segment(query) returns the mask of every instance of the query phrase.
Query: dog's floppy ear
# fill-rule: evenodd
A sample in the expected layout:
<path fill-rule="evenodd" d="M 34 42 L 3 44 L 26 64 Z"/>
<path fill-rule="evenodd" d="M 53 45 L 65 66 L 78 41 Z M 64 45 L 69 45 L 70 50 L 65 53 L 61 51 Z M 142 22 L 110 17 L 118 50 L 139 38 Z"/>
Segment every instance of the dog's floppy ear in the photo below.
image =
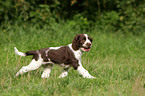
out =
<path fill-rule="evenodd" d="M 78 50 L 80 46 L 79 45 L 80 39 L 79 41 L 81 34 L 77 34 L 74 38 L 72 43 L 72 47 L 74 50 Z"/>

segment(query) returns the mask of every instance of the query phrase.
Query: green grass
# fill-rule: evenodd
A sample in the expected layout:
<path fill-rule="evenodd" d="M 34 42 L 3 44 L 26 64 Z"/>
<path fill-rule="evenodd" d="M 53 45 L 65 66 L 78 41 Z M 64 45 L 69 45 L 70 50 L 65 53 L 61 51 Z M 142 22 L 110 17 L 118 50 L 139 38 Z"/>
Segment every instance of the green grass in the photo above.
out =
<path fill-rule="evenodd" d="M 37 25 L 21 24 L 8 25 L 6 29 L 0 29 L 0 38 L 1 36 L 0 43 L 0 63 L 1 67 L 0 68 L 0 95 L 5 96 L 9 95 L 12 96 L 33 96 L 31 95 L 41 96 L 45 95 L 50 96 L 54 95 L 57 96 L 143 96 L 145 93 L 145 43 L 144 45 L 145 39 L 145 33 L 141 36 L 134 36 L 130 34 L 125 35 L 120 33 L 105 32 L 95 29 L 87 32 L 83 31 L 83 32 L 77 27 L 73 28 L 68 24 L 57 24 L 57 23 L 50 26 L 43 26 L 43 28 L 38 27 Z M 43 71 L 43 68 L 39 68 L 38 70 L 32 71 L 25 74 L 16 78 L 13 77 L 21 67 L 29 64 L 31 60 L 31 57 L 25 57 L 19 58 L 21 57 L 15 55 L 13 48 L 16 46 L 20 51 L 25 52 L 29 50 L 35 50 L 52 46 L 59 46 L 69 44 L 73 40 L 74 36 L 79 33 L 88 33 L 93 39 L 93 46 L 90 52 L 84 53 L 82 59 L 83 66 L 94 76 L 98 78 L 94 79 L 85 79 L 80 76 L 77 71 L 76 71 L 71 68 L 67 77 L 60 79 L 58 77 L 63 69 L 58 66 L 54 66 L 51 75 L 49 79 L 42 79 L 41 75 Z"/>

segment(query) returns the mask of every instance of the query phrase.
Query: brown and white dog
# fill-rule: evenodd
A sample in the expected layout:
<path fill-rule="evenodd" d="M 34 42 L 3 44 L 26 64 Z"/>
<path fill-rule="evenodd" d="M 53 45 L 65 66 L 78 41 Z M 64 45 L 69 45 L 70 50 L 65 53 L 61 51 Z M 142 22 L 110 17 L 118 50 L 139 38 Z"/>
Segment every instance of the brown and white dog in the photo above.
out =
<path fill-rule="evenodd" d="M 16 54 L 22 56 L 26 56 L 33 55 L 33 57 L 31 63 L 27 66 L 23 66 L 16 74 L 16 76 L 23 74 L 29 71 L 38 69 L 41 65 L 44 67 L 44 72 L 43 72 L 41 77 L 44 78 L 48 78 L 50 75 L 51 70 L 54 64 L 56 64 L 60 65 L 64 67 L 62 74 L 60 74 L 59 78 L 62 78 L 68 75 L 68 71 L 70 67 L 72 67 L 79 72 L 79 74 L 83 76 L 83 78 L 96 78 L 92 76 L 91 76 L 87 70 L 83 68 L 81 61 L 81 57 L 83 52 L 87 52 L 91 50 L 90 49 L 92 45 L 92 38 L 90 37 L 86 34 L 79 34 L 77 35 L 76 35 L 72 43 L 73 44 L 65 45 L 67 46 L 53 47 L 45 48 L 37 50 L 29 51 L 25 53 L 19 52 L 17 48 L 15 47 L 14 46 L 15 52 Z"/>

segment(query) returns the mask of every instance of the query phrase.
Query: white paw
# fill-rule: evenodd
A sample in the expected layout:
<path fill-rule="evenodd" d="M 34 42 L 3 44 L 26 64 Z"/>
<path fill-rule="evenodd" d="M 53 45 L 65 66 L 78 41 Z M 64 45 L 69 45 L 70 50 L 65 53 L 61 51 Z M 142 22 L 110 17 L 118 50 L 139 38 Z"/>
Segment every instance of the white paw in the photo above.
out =
<path fill-rule="evenodd" d="M 18 71 L 15 76 L 16 78 L 19 74 L 19 73 Z"/>
<path fill-rule="evenodd" d="M 49 78 L 50 76 L 50 72 L 44 71 L 42 75 L 41 74 L 41 78 Z"/>
<path fill-rule="evenodd" d="M 68 72 L 64 72 L 61 74 L 60 75 L 58 78 L 63 78 L 67 76 L 68 74 Z"/>
<path fill-rule="evenodd" d="M 51 76 L 49 75 L 42 75 L 41 78 L 49 78 Z"/>
<path fill-rule="evenodd" d="M 83 78 L 97 78 L 92 76 L 88 73 L 88 72 L 84 74 L 83 73 Z"/>

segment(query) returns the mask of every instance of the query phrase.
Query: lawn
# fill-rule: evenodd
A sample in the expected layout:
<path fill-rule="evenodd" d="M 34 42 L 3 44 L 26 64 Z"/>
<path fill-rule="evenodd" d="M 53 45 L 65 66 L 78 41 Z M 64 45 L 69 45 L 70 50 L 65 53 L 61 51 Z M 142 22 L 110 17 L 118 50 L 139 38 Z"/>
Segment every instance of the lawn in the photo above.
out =
<path fill-rule="evenodd" d="M 37 96 L 71 96 L 141 96 L 145 95 L 145 38 L 145 33 L 141 36 L 135 36 L 131 34 L 125 34 L 112 32 L 108 32 L 101 30 L 96 29 L 87 31 L 82 31 L 78 28 L 73 28 L 68 24 L 54 24 L 51 28 L 48 26 L 39 27 L 35 25 L 30 24 L 15 24 L 13 25 L 9 25 L 4 29 L 0 29 L 0 38 L 1 36 L 0 43 L 0 66 L 1 64 L 0 71 L 0 95 L 3 96 Z M 31 56 L 23 57 L 15 56 L 14 49 L 12 48 L 17 47 L 20 51 L 25 52 L 31 50 L 35 50 L 52 46 L 61 46 L 66 45 L 72 42 L 74 36 L 80 33 L 86 33 L 90 35 L 93 39 L 93 45 L 91 51 L 83 54 L 82 59 L 83 66 L 90 72 L 90 74 L 96 77 L 96 79 L 85 79 L 80 76 L 77 71 L 76 71 L 71 68 L 67 77 L 59 79 L 58 76 L 61 74 L 62 68 L 58 66 L 54 66 L 50 78 L 46 79 L 42 79 L 41 75 L 43 71 L 43 68 L 39 68 L 38 70 L 32 71 L 18 77 L 14 78 L 14 76 L 19 69 L 23 66 L 25 66 L 29 64 L 31 60 Z"/>

